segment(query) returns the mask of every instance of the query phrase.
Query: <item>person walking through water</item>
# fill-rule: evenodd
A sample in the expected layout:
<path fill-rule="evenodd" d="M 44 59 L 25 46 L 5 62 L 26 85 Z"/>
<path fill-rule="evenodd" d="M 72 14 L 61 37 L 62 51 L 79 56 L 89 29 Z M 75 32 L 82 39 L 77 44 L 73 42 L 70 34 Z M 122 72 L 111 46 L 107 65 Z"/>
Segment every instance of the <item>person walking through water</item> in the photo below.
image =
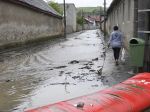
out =
<path fill-rule="evenodd" d="M 122 49 L 123 43 L 123 34 L 118 30 L 118 26 L 114 26 L 113 29 L 114 31 L 111 33 L 110 38 L 108 42 L 108 47 L 111 46 L 113 50 L 115 62 L 117 66 L 119 63 L 118 63 L 121 47 Z"/>

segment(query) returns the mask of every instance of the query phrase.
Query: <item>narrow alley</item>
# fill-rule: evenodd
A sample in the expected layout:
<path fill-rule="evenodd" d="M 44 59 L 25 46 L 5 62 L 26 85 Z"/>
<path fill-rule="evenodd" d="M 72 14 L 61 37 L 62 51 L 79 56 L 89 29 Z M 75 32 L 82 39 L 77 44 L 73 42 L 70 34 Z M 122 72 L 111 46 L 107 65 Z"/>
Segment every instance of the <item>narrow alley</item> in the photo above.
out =
<path fill-rule="evenodd" d="M 101 89 L 105 87 L 100 80 L 97 79 L 96 71 L 101 67 L 104 58 L 100 58 L 103 47 L 100 39 L 96 34 L 96 30 L 93 31 L 87 31 L 83 33 L 82 32 L 76 33 L 72 35 L 69 35 L 67 39 L 55 39 L 40 45 L 25 46 L 22 48 L 11 49 L 11 51 L 1 52 L 0 73 L 0 87 L 1 91 L 0 98 L 0 105 L 0 110 L 7 111 L 11 109 L 17 110 L 22 109 L 29 106 L 34 107 L 50 103 L 75 97 L 95 91 Z M 77 95 L 76 91 L 79 91 Z M 30 102 L 30 104 L 27 103 Z"/>
<path fill-rule="evenodd" d="M 150 51 L 150 0 L 97 0 L 93 1 L 81 0 L 0 0 L 0 112 L 150 112 Z"/>
<path fill-rule="evenodd" d="M 112 59 L 112 54 L 111 50 L 107 51 L 108 56 L 105 63 L 105 67 L 102 75 L 99 76 L 97 71 L 102 67 L 104 60 L 103 52 L 104 48 L 102 41 L 98 34 L 96 30 L 80 32 L 68 35 L 66 39 L 62 38 L 58 39 L 54 39 L 39 45 L 26 46 L 18 48 L 12 49 L 9 51 L 1 52 L 0 73 L 0 87 L 1 91 L 0 98 L 0 110 L 4 111 L 13 111 L 15 112 L 22 111 L 27 108 L 32 108 L 68 99 L 73 98 L 95 92 L 102 89 L 106 88 L 110 86 L 126 79 L 131 76 L 129 68 L 125 67 L 124 68 L 125 64 L 120 64 L 120 66 L 116 67 Z M 123 70 L 126 72 L 123 74 Z"/>

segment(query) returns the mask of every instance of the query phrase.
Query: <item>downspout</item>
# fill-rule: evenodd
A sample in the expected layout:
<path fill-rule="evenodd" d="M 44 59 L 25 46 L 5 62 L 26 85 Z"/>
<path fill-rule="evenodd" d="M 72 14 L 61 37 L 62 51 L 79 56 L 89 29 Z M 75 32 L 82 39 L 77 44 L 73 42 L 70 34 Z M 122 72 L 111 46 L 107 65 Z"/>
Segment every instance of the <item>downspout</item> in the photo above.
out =
<path fill-rule="evenodd" d="M 133 36 L 136 38 L 138 38 L 138 0 L 134 0 L 134 25 L 133 26 L 134 32 Z"/>

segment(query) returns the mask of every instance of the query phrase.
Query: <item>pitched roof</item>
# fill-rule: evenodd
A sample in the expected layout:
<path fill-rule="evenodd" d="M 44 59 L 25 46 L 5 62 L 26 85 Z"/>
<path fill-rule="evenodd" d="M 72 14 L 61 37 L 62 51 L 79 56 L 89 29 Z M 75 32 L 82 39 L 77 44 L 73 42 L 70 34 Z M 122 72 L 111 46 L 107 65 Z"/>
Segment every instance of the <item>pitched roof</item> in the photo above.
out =
<path fill-rule="evenodd" d="M 42 12 L 48 14 L 55 16 L 59 18 L 62 18 L 62 16 L 58 13 L 44 1 L 42 0 L 5 0 L 3 1 L 8 1 L 22 5 L 27 7 L 30 8 L 34 9 L 34 10 Z"/>

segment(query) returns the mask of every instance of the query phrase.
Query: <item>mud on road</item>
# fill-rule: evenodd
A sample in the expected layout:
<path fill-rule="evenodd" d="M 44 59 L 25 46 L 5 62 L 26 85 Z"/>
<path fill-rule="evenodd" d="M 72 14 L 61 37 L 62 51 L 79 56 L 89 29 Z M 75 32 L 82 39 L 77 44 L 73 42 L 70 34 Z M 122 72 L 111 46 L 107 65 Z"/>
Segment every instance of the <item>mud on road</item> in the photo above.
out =
<path fill-rule="evenodd" d="M 32 108 L 72 98 L 88 94 L 102 89 L 108 87 L 102 83 L 104 76 L 98 76 L 97 71 L 102 67 L 103 61 L 103 47 L 104 47 L 100 38 L 97 34 L 97 30 L 90 30 L 92 31 L 87 31 L 71 34 L 65 39 L 62 38 L 50 40 L 37 45 L 28 45 L 3 51 L 0 52 L 0 108 L 0 112 L 21 112 L 25 109 Z"/>

